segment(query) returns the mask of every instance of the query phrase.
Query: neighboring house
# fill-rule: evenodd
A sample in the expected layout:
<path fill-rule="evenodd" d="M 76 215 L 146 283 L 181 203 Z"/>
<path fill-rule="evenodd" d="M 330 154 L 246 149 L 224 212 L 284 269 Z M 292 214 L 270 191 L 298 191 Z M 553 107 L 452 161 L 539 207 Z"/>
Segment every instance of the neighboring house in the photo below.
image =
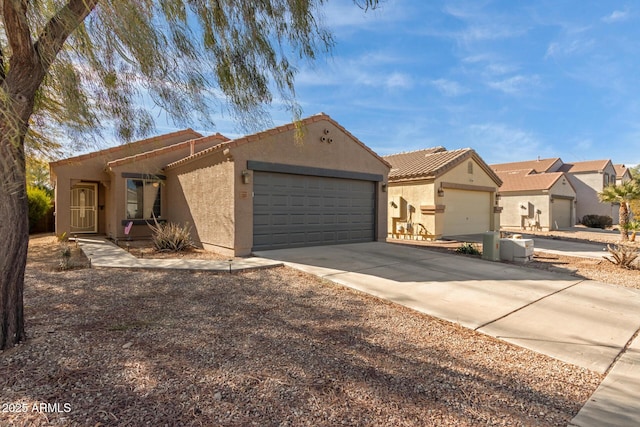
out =
<path fill-rule="evenodd" d="M 503 209 L 500 220 L 502 227 L 542 230 L 546 231 L 572 227 L 575 223 L 575 206 L 576 194 L 567 175 L 562 172 L 537 173 L 534 169 L 528 170 L 504 170 L 496 172 L 504 184 L 500 187 L 500 204 Z"/>
<path fill-rule="evenodd" d="M 630 170 L 623 164 L 616 164 L 618 165 L 614 165 L 614 167 L 616 175 L 616 185 L 620 185 L 621 184 L 632 180 L 632 176 Z"/>
<path fill-rule="evenodd" d="M 533 171 L 538 174 L 564 172 L 569 180 L 575 192 L 576 199 L 574 216 L 575 222 L 579 222 L 583 216 L 590 214 L 604 215 L 612 217 L 614 225 L 618 222 L 618 206 L 607 203 L 601 203 L 596 195 L 608 185 L 616 183 L 616 171 L 610 160 L 599 160 L 569 163 L 565 163 L 559 158 L 552 158 L 490 165 L 495 172 L 514 171 Z"/>
<path fill-rule="evenodd" d="M 120 238 L 124 237 L 125 227 L 133 220 L 133 236 L 150 235 L 146 224 L 154 215 L 168 221 L 192 225 L 192 237 L 198 246 L 230 255 L 244 256 L 255 250 L 380 240 L 386 239 L 387 196 L 385 192 L 389 165 L 350 133 L 327 115 L 321 114 L 300 121 L 234 140 L 219 135 L 184 141 L 185 150 L 165 148 L 126 155 L 121 147 L 54 163 L 51 167 L 56 180 L 58 217 L 56 231 L 97 232 Z M 78 208 L 77 191 L 74 199 L 62 195 L 74 192 L 70 189 L 87 184 L 98 188 L 98 211 L 104 210 L 93 229 L 72 229 L 71 224 Z M 162 141 L 169 136 L 156 137 Z"/>
<path fill-rule="evenodd" d="M 389 214 L 388 227 L 390 236 L 397 235 L 399 231 L 409 231 L 414 235 L 421 235 L 432 238 L 457 235 L 481 233 L 500 228 L 499 209 L 496 205 L 496 193 L 502 183 L 500 179 L 473 149 L 468 148 L 448 151 L 443 146 L 416 151 L 391 155 L 383 157 L 392 167 L 389 176 L 388 194 L 389 198 Z"/>
<path fill-rule="evenodd" d="M 619 220 L 619 204 L 603 203 L 599 201 L 597 194 L 609 185 L 616 183 L 616 172 L 611 160 L 596 160 L 594 161 L 587 161 L 570 163 L 566 163 L 558 170 L 567 173 L 576 192 L 577 201 L 576 206 L 576 218 L 580 219 L 586 215 L 592 214 L 609 216 L 613 219 L 613 224 L 618 224 Z"/>

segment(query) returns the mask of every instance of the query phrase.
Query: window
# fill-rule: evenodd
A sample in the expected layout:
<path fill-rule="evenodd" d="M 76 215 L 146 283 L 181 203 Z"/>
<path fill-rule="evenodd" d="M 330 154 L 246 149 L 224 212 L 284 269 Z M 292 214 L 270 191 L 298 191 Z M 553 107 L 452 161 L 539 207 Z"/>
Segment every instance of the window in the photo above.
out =
<path fill-rule="evenodd" d="M 471 161 L 468 162 L 467 170 L 468 174 L 473 174 L 473 162 Z"/>
<path fill-rule="evenodd" d="M 161 214 L 161 203 L 160 180 L 132 179 L 127 179 L 127 219 L 152 219 L 154 215 L 157 219 Z"/>
<path fill-rule="evenodd" d="M 605 187 L 609 185 L 610 181 L 609 180 L 609 174 L 605 173 L 604 174 L 604 185 Z"/>

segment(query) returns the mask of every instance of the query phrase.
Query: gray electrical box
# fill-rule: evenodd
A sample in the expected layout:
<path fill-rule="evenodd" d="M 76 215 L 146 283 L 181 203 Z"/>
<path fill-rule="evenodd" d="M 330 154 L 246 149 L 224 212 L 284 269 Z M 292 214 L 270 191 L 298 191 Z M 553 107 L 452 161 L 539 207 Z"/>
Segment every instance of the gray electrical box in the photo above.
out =
<path fill-rule="evenodd" d="M 500 259 L 507 261 L 520 262 L 525 263 L 530 261 L 533 259 L 534 249 L 534 244 L 533 239 L 518 239 L 507 238 L 503 239 L 500 239 Z"/>
<path fill-rule="evenodd" d="M 482 258 L 487 260 L 494 261 L 500 261 L 500 236 L 499 232 L 485 232 L 483 236 L 483 245 Z"/>

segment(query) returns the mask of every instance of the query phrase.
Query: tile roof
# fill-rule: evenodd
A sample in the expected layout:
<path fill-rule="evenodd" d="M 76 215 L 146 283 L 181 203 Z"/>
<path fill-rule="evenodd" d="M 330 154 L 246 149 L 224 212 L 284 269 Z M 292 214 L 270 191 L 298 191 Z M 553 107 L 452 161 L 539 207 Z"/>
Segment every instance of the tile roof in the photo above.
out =
<path fill-rule="evenodd" d="M 497 174 L 503 182 L 503 185 L 499 188 L 500 193 L 520 191 L 536 191 L 549 190 L 560 178 L 565 177 L 564 172 L 557 172 L 537 173 L 532 169 L 527 170 L 498 171 Z M 567 183 L 571 185 L 567 178 Z"/>
<path fill-rule="evenodd" d="M 147 151 L 134 155 L 114 160 L 107 163 L 107 166 L 111 168 L 132 162 L 151 158 L 157 155 L 169 153 L 170 152 L 187 148 L 193 143 L 194 145 L 194 149 L 197 149 L 199 145 L 215 140 L 219 141 L 221 143 L 228 141 L 228 138 L 219 133 L 213 135 L 181 142 L 153 150 Z"/>
<path fill-rule="evenodd" d="M 144 147 L 151 145 L 158 149 L 163 143 L 163 141 L 173 138 L 192 139 L 204 137 L 203 135 L 189 128 L 187 129 L 160 135 L 137 141 L 132 142 L 101 150 L 73 157 L 67 158 L 54 162 L 50 162 L 50 166 L 57 166 L 74 162 L 82 161 L 88 159 L 106 155 L 115 155 L 110 157 L 112 158 L 120 152 L 139 152 L 146 151 Z"/>
<path fill-rule="evenodd" d="M 614 167 L 616 174 L 617 177 L 621 177 L 630 170 L 623 164 L 615 164 Z"/>
<path fill-rule="evenodd" d="M 330 122 L 363 148 L 384 164 L 390 166 L 388 162 L 381 157 L 328 115 L 324 113 L 319 113 L 296 122 L 283 125 L 257 133 L 245 136 L 232 140 L 223 143 L 201 151 L 190 156 L 172 163 L 166 166 L 168 169 L 185 163 L 202 156 L 215 152 L 260 140 L 261 139 L 268 136 L 295 130 L 301 126 L 303 127 L 308 124 L 322 121 L 326 121 Z"/>
<path fill-rule="evenodd" d="M 389 175 L 389 181 L 396 181 L 409 179 L 430 178 L 434 178 L 441 175 L 452 168 L 456 166 L 466 159 L 473 158 L 499 186 L 501 182 L 500 179 L 479 156 L 473 149 L 467 148 L 447 151 L 444 147 L 433 147 L 426 149 L 389 155 L 382 157 L 392 165 Z"/>
<path fill-rule="evenodd" d="M 569 163 L 565 163 L 558 171 L 573 173 L 588 172 L 594 172 L 603 171 L 610 162 L 610 160 L 606 159 L 604 160 L 595 160 L 579 162 Z"/>
<path fill-rule="evenodd" d="M 493 164 L 489 166 L 496 172 L 501 171 L 531 170 L 534 170 L 539 173 L 548 172 L 551 167 L 558 161 L 563 162 L 558 158 L 550 158 L 546 159 L 542 159 L 523 161 L 506 163 L 498 164 Z"/>

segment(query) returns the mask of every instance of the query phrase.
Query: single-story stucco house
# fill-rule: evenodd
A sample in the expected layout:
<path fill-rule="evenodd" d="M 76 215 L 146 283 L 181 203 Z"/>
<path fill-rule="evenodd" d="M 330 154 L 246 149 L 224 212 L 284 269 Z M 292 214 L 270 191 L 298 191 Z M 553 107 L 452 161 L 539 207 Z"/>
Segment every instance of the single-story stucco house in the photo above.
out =
<path fill-rule="evenodd" d="M 501 215 L 501 227 L 541 230 L 548 231 L 571 227 L 575 224 L 575 209 L 576 193 L 569 179 L 565 173 L 561 172 L 537 173 L 533 170 L 517 170 L 513 171 L 500 171 L 496 172 L 503 182 L 500 188 L 500 205 L 503 209 Z"/>
<path fill-rule="evenodd" d="M 387 198 L 386 187 L 390 165 L 325 113 L 234 140 L 218 135 L 205 137 L 188 130 L 52 163 L 51 170 L 56 192 L 56 233 L 101 233 L 114 238 L 150 236 L 149 223 L 154 215 L 164 220 L 192 226 L 192 237 L 197 246 L 229 255 L 244 256 L 255 250 L 381 240 L 386 239 Z"/>
<path fill-rule="evenodd" d="M 388 192 L 389 202 L 388 232 L 393 237 L 408 232 L 414 236 L 421 236 L 436 239 L 446 236 L 481 233 L 500 230 L 500 209 L 497 205 L 496 195 L 502 181 L 474 150 L 469 148 L 454 150 L 447 150 L 441 146 L 421 150 L 390 155 L 382 157 L 392 166 L 389 176 Z"/>

